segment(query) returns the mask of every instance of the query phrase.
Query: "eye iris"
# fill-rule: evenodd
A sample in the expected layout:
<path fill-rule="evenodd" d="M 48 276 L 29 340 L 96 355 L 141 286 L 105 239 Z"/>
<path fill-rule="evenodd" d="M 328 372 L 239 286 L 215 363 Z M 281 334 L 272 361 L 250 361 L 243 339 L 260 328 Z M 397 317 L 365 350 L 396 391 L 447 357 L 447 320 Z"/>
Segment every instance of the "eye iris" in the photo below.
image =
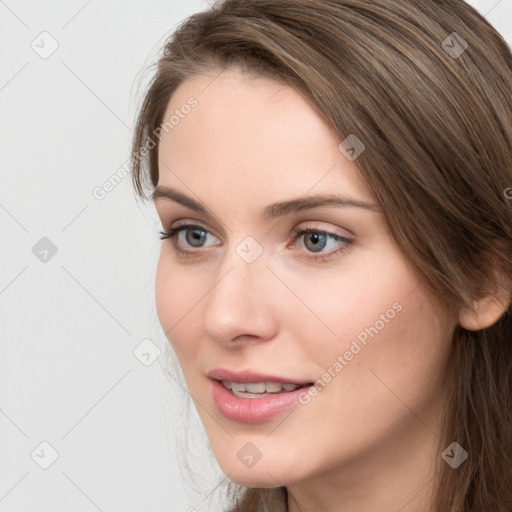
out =
<path fill-rule="evenodd" d="M 199 229 L 195 228 L 197 229 L 190 229 L 186 230 L 186 237 L 187 243 L 188 243 L 192 246 L 196 247 L 200 247 L 204 241 L 206 237 L 206 232 L 203 230 Z"/>
<path fill-rule="evenodd" d="M 318 233 L 311 233 L 305 236 L 305 246 L 310 250 L 317 252 L 321 250 L 325 247 L 327 238 L 326 236 Z M 313 245 L 310 246 L 308 243 L 309 240 Z"/>

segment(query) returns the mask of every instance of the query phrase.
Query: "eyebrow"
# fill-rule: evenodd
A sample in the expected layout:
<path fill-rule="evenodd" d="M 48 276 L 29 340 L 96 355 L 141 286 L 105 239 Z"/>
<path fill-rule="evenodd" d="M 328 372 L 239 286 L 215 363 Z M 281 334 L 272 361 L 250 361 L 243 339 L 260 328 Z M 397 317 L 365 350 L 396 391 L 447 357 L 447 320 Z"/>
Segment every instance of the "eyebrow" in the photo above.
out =
<path fill-rule="evenodd" d="M 371 211 L 380 211 L 378 206 L 370 203 L 332 194 L 325 195 L 315 195 L 274 203 L 265 207 L 260 214 L 262 219 L 273 219 L 315 208 L 328 206 L 345 207 L 351 207 L 363 209 Z M 194 211 L 202 213 L 209 217 L 214 217 L 202 204 L 174 189 L 162 186 L 157 186 L 151 194 L 151 199 L 153 202 L 157 199 L 162 198 L 178 203 Z"/>

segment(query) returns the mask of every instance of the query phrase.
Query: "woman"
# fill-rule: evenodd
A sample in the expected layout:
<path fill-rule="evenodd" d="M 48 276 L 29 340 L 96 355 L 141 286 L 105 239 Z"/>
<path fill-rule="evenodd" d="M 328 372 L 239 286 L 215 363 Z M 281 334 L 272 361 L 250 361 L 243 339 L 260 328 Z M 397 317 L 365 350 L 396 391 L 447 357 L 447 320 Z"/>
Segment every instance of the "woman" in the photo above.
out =
<path fill-rule="evenodd" d="M 396 0 L 227 0 L 186 20 L 168 40 L 140 110 L 132 150 L 134 186 L 142 198 L 147 187 L 164 227 L 156 284 L 158 317 L 178 360 L 217 461 L 232 483 L 233 511 L 503 512 L 512 510 L 512 320 L 510 312 L 512 280 L 512 55 L 506 43 L 481 15 L 461 0 L 400 1 Z"/>

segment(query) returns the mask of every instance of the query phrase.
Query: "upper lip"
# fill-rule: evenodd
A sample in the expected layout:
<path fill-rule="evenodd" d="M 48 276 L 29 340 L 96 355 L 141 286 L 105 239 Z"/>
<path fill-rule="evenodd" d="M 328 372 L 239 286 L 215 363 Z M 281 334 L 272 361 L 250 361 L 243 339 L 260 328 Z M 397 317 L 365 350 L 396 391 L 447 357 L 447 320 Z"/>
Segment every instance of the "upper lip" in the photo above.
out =
<path fill-rule="evenodd" d="M 260 373 L 249 370 L 235 372 L 229 369 L 217 368 L 210 371 L 207 376 L 215 380 L 223 380 L 238 383 L 255 383 L 268 382 L 289 383 L 299 385 L 304 385 L 311 384 L 311 381 L 295 379 L 292 378 Z"/>

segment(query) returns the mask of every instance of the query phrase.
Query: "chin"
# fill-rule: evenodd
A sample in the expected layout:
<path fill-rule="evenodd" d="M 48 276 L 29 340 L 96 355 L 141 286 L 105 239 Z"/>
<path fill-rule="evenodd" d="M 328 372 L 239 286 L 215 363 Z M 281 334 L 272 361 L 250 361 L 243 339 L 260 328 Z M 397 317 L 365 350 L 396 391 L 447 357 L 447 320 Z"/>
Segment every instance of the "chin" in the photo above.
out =
<path fill-rule="evenodd" d="M 254 468 L 243 470 L 234 470 L 230 469 L 223 471 L 230 480 L 242 486 L 253 488 L 274 488 L 288 485 L 288 481 L 283 481 L 280 474 L 274 475 L 273 472 L 270 476 L 264 469 L 257 470 Z"/>
<path fill-rule="evenodd" d="M 227 452 L 225 449 L 223 452 L 215 455 L 220 468 L 227 477 L 234 482 L 245 487 L 266 488 L 272 488 L 284 486 L 301 480 L 305 478 L 305 474 L 297 474 L 297 470 L 303 471 L 305 468 L 297 468 L 294 463 L 287 461 L 285 457 L 263 457 L 256 462 L 252 461 L 247 461 L 247 466 L 243 461 L 243 453 L 239 458 L 237 453 L 232 457 L 227 457 Z"/>

